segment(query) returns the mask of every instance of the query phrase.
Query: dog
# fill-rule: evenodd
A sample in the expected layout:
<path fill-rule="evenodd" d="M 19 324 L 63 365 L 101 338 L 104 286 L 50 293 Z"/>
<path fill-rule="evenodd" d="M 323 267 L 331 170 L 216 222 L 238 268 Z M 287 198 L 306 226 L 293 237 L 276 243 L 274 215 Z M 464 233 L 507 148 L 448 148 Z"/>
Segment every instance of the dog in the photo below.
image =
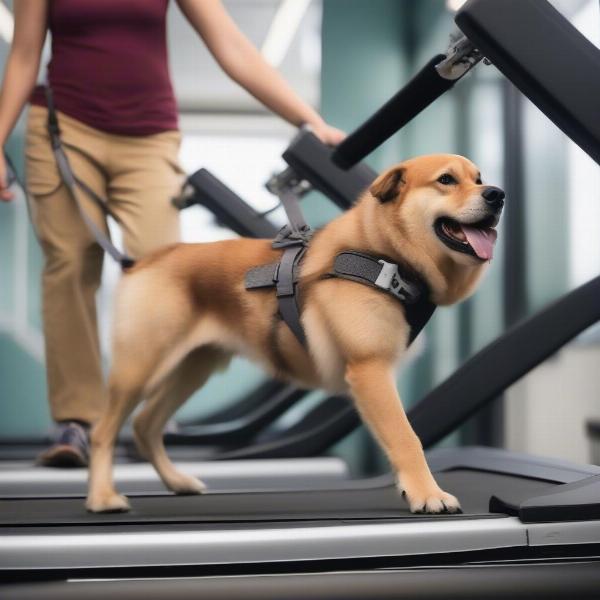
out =
<path fill-rule="evenodd" d="M 271 240 L 241 239 L 199 244 L 177 244 L 165 247 L 141 260 L 123 275 L 117 292 L 113 336 L 113 365 L 109 380 L 109 402 L 106 411 L 92 429 L 89 486 L 86 508 L 93 512 L 129 510 L 128 498 L 118 494 L 112 483 L 112 453 L 120 427 L 144 397 L 146 402 L 133 421 L 134 437 L 141 455 L 152 463 L 166 487 L 178 494 L 199 494 L 205 489 L 201 481 L 177 470 L 168 457 L 162 439 L 163 426 L 180 405 L 216 371 L 225 368 L 233 355 L 242 355 L 262 365 L 272 375 L 305 387 L 350 393 L 361 416 L 385 452 L 397 477 L 397 485 L 414 513 L 460 512 L 459 500 L 438 486 L 427 464 L 421 444 L 408 421 L 395 385 L 395 369 L 408 345 L 410 331 L 401 302 L 376 288 L 337 278 L 326 277 L 337 254 L 347 249 L 390 258 L 419 274 L 429 290 L 430 300 L 439 306 L 452 304 L 471 295 L 491 259 L 504 198 L 503 190 L 483 184 L 477 166 L 459 155 L 441 154 L 413 158 L 391 168 L 378 177 L 351 208 L 314 234 L 300 267 L 301 320 L 308 344 L 304 348 L 284 322 L 276 320 L 277 302 L 274 289 L 246 290 L 244 278 L 250 268 L 280 260 L 281 250 L 272 249 Z"/>

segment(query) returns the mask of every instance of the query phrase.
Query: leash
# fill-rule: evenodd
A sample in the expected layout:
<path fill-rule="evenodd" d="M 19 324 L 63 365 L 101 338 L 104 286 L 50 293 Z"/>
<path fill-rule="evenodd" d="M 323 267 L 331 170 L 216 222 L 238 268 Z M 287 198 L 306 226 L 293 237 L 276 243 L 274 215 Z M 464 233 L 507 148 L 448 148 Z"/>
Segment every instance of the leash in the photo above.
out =
<path fill-rule="evenodd" d="M 117 249 L 108 236 L 101 230 L 87 213 L 78 194 L 78 189 L 80 189 L 97 204 L 101 207 L 104 213 L 111 216 L 106 200 L 104 200 L 74 174 L 64 149 L 57 114 L 55 108 L 52 90 L 47 84 L 45 90 L 48 111 L 47 128 L 57 167 L 62 181 L 76 205 L 84 222 L 102 249 L 116 261 L 124 271 L 136 263 L 131 257 Z"/>
<path fill-rule="evenodd" d="M 58 119 L 54 104 L 52 91 L 49 86 L 45 86 L 48 113 L 47 128 L 54 157 L 61 180 L 75 203 L 84 222 L 102 249 L 114 259 L 125 270 L 133 266 L 136 262 L 131 257 L 117 249 L 109 238 L 96 224 L 86 212 L 79 197 L 78 187 L 98 205 L 106 215 L 112 216 L 105 201 L 86 184 L 75 175 L 71 167 L 61 139 Z M 15 182 L 22 189 L 28 214 L 34 232 L 39 242 L 39 235 L 33 218 L 29 192 L 25 183 L 18 175 L 13 163 L 5 151 L 4 156 L 7 167 L 7 188 Z"/>

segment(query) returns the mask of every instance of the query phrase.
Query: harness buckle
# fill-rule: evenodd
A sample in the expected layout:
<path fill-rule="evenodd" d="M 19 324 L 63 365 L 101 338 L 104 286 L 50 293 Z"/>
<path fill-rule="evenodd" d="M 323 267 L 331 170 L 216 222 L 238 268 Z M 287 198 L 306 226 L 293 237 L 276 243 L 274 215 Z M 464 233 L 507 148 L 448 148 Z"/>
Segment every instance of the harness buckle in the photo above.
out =
<path fill-rule="evenodd" d="M 386 261 L 382 259 L 377 260 L 383 266 L 374 284 L 395 296 L 404 302 L 413 300 L 409 290 L 404 287 L 404 282 L 399 273 L 397 265 Z"/>

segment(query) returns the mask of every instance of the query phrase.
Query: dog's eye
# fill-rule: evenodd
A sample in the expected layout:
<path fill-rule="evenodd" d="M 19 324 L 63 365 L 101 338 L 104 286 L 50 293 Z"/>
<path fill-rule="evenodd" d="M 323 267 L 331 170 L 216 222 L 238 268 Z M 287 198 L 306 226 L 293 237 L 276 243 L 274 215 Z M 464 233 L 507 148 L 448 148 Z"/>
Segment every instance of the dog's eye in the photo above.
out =
<path fill-rule="evenodd" d="M 476 179 L 475 183 L 478 185 L 482 185 L 482 181 L 480 177 Z"/>
<path fill-rule="evenodd" d="M 447 185 L 454 185 L 458 183 L 456 179 L 450 174 L 446 173 L 443 173 L 437 180 L 440 184 Z"/>

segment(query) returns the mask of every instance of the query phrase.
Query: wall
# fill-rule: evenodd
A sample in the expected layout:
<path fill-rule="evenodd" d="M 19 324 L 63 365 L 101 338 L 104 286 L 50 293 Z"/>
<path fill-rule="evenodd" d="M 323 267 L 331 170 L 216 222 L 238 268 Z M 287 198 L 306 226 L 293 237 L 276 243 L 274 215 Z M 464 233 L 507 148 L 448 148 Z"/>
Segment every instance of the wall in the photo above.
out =
<path fill-rule="evenodd" d="M 47 426 L 49 418 L 46 399 L 43 343 L 40 331 L 40 300 L 37 280 L 42 261 L 41 254 L 28 220 L 24 197 L 19 192 L 15 202 L 0 205 L 0 437 L 28 435 L 34 435 Z M 17 125 L 5 148 L 18 169 L 22 174 L 24 131 L 24 118 Z M 0 65 L 4 66 L 8 53 L 8 45 L 0 40 Z"/>
<path fill-rule="evenodd" d="M 592 461 L 591 445 L 586 433 L 586 423 L 591 419 L 600 420 L 600 403 L 597 398 L 600 387 L 600 345 L 597 341 L 583 342 L 579 341 L 568 346 L 550 358 L 509 390 L 506 402 L 506 447 L 512 450 L 566 459 L 586 463 Z"/>

